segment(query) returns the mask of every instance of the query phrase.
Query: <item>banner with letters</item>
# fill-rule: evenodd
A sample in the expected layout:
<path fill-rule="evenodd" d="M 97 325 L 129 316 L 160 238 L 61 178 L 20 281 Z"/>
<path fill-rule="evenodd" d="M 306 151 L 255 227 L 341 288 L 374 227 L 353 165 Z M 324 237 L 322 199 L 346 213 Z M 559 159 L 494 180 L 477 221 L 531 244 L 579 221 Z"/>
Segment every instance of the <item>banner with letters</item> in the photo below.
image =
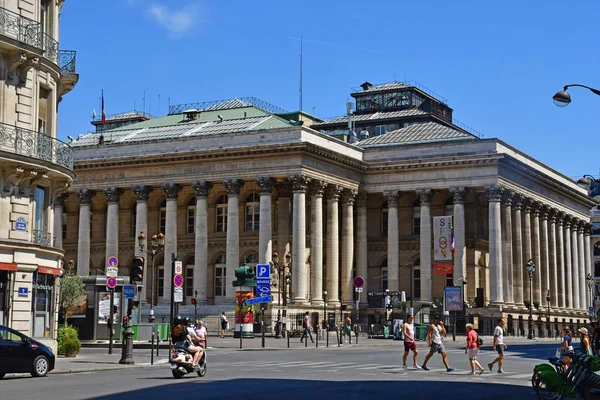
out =
<path fill-rule="evenodd" d="M 434 254 L 434 273 L 446 275 L 452 273 L 453 257 L 452 216 L 442 216 L 440 217 L 433 217 L 433 232 Z"/>

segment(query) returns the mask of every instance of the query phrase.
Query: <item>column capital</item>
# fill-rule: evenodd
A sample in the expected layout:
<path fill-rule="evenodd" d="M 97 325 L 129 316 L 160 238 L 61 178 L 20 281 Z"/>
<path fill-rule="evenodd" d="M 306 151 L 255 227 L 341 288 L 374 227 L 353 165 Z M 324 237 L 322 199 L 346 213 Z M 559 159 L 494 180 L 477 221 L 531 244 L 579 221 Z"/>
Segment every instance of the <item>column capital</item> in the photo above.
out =
<path fill-rule="evenodd" d="M 541 208 L 542 204 L 536 200 L 530 199 L 529 203 L 531 210 L 532 213 L 534 217 L 539 217 L 541 212 Z"/>
<path fill-rule="evenodd" d="M 77 195 L 81 204 L 91 204 L 92 200 L 96 193 L 92 190 L 88 189 L 80 189 L 77 191 Z"/>
<path fill-rule="evenodd" d="M 356 200 L 355 202 L 358 207 L 365 207 L 367 206 L 368 198 L 368 193 L 366 192 L 361 192 L 363 191 L 357 193 Z"/>
<path fill-rule="evenodd" d="M 110 203 L 118 203 L 123 192 L 122 188 L 114 187 L 104 188 L 104 192 L 107 198 L 109 204 Z"/>
<path fill-rule="evenodd" d="M 528 197 L 523 195 L 522 198 L 522 211 L 523 209 L 524 213 L 529 214 L 532 212 L 532 202 L 531 198 Z"/>
<path fill-rule="evenodd" d="M 503 205 L 508 206 L 512 206 L 515 199 L 516 192 L 514 190 L 510 189 L 504 189 L 502 193 L 502 201 Z"/>
<path fill-rule="evenodd" d="M 300 174 L 295 174 L 297 175 L 292 175 L 288 177 L 288 179 L 292 186 L 292 191 L 295 192 L 306 192 L 307 189 L 310 182 L 310 178 L 308 176 Z"/>
<path fill-rule="evenodd" d="M 417 188 L 416 193 L 420 200 L 421 204 L 431 204 L 432 198 L 436 192 L 432 189 L 418 189 Z"/>
<path fill-rule="evenodd" d="M 469 189 L 468 187 L 450 187 L 449 190 L 453 198 L 453 203 L 456 204 L 461 204 L 465 202 Z"/>
<path fill-rule="evenodd" d="M 317 179 L 312 179 L 310 184 L 309 186 L 310 194 L 313 196 L 317 196 L 321 197 L 324 195 L 325 189 L 327 185 L 325 181 Z"/>
<path fill-rule="evenodd" d="M 328 184 L 325 190 L 325 195 L 327 200 L 339 201 L 340 195 L 343 189 L 341 186 L 333 184 Z"/>
<path fill-rule="evenodd" d="M 179 193 L 181 189 L 182 188 L 178 185 L 180 184 L 172 183 L 165 183 L 161 185 L 162 190 L 164 191 L 167 198 L 168 199 L 177 199 Z"/>
<path fill-rule="evenodd" d="M 555 224 L 557 222 L 558 218 L 558 212 L 556 209 L 549 207 L 548 218 L 550 222 Z"/>
<path fill-rule="evenodd" d="M 211 182 L 207 181 L 195 181 L 192 185 L 195 191 L 196 195 L 196 197 L 208 197 L 209 191 L 212 189 L 213 185 Z"/>
<path fill-rule="evenodd" d="M 262 194 L 271 194 L 274 187 L 274 181 L 272 177 L 258 177 L 254 180 L 259 187 L 259 192 Z"/>
<path fill-rule="evenodd" d="M 539 210 L 540 214 L 542 220 L 548 220 L 550 215 L 551 208 L 548 205 L 544 204 L 540 204 Z"/>
<path fill-rule="evenodd" d="M 573 217 L 565 213 L 563 213 L 564 226 L 566 229 L 570 229 L 573 221 Z"/>
<path fill-rule="evenodd" d="M 554 217 L 555 215 L 556 222 L 559 226 L 563 226 L 565 218 L 565 213 L 561 211 L 555 210 Z"/>
<path fill-rule="evenodd" d="M 384 191 L 383 193 L 386 198 L 388 203 L 388 207 L 398 207 L 400 198 L 402 197 L 402 192 L 395 190 L 393 191 Z"/>
<path fill-rule="evenodd" d="M 58 206 L 63 207 L 64 205 L 65 200 L 67 196 L 67 194 L 66 193 L 62 193 L 55 197 L 54 201 L 54 205 L 55 207 Z"/>
<path fill-rule="evenodd" d="M 591 232 L 593 225 L 591 223 L 587 223 L 586 221 L 585 226 L 584 235 L 589 236 L 590 236 L 592 232 Z"/>
<path fill-rule="evenodd" d="M 229 196 L 239 196 L 241 190 L 244 185 L 244 181 L 240 179 L 226 179 L 228 180 L 223 180 L 223 183 L 227 190 Z"/>
<path fill-rule="evenodd" d="M 581 220 L 579 220 L 578 223 L 578 233 L 583 234 L 584 234 L 586 229 L 586 225 L 587 223 Z"/>
<path fill-rule="evenodd" d="M 347 189 L 343 189 L 341 196 L 342 204 L 352 205 L 354 204 L 357 192 L 355 190 Z"/>
<path fill-rule="evenodd" d="M 491 202 L 499 202 L 501 201 L 504 188 L 498 185 L 493 185 L 489 186 L 486 186 L 485 189 L 488 194 L 488 201 Z"/>
<path fill-rule="evenodd" d="M 149 197 L 149 196 L 153 189 L 147 186 L 143 185 L 135 185 L 132 189 L 133 193 L 135 194 L 137 202 L 138 201 L 147 201 Z"/>
<path fill-rule="evenodd" d="M 512 206 L 513 208 L 521 210 L 525 204 L 527 202 L 526 201 L 523 195 L 519 193 L 515 192 L 512 201 Z"/>

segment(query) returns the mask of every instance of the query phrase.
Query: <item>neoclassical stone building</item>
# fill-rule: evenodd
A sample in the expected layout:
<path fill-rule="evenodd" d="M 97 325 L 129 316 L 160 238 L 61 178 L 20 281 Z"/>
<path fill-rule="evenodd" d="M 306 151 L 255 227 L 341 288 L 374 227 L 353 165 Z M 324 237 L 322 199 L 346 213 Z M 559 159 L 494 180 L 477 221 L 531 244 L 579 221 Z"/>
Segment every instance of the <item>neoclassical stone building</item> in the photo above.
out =
<path fill-rule="evenodd" d="M 453 123 L 436 98 L 411 85 L 398 84 L 382 88 L 369 86 L 364 90 L 372 98 L 402 89 L 401 100 L 388 103 L 393 110 L 358 110 L 350 117 L 365 121 L 386 116 L 395 130 L 377 129 L 377 135 L 347 142 L 350 136 L 321 129 L 336 123 L 324 122 L 302 113 L 290 120 L 290 114 L 255 100 L 234 100 L 172 107 L 170 115 L 83 136 L 74 141 L 76 181 L 61 211 L 66 215 L 64 247 L 68 256 L 76 260 L 79 274 L 102 274 L 108 256 L 118 254 L 122 276 L 128 274 L 128 262 L 141 253 L 136 238 L 141 230 L 148 236 L 162 231 L 166 237 L 165 250 L 156 259 L 154 272 L 147 261 L 145 299 L 149 301 L 152 284 L 157 303 L 168 303 L 172 278 L 169 267 L 172 253 L 177 251 L 184 262 L 186 303 L 198 291 L 198 300 L 207 304 L 234 303 L 233 272 L 241 264 L 269 263 L 277 250 L 281 265 L 290 252 L 290 300 L 295 306 L 323 307 L 323 290 L 327 290 L 327 304 L 354 303 L 353 276 L 364 276 L 363 307 L 377 303 L 365 293 L 387 289 L 411 293 L 417 308 L 441 301 L 445 286 L 467 282 L 465 297 L 472 304 L 479 288 L 483 288 L 485 308 L 525 315 L 524 301 L 529 298 L 529 280 L 524 265 L 531 258 L 537 267 L 533 280 L 533 297 L 545 310 L 548 291 L 554 318 L 584 318 L 586 314 L 585 275 L 591 268 L 589 209 L 594 205 L 584 189 L 570 179 L 498 139 L 482 139 Z M 432 216 L 452 215 L 455 238 L 453 273 L 449 276 L 434 274 L 432 250 Z M 365 104 L 359 92 L 353 94 L 359 104 Z"/>
<path fill-rule="evenodd" d="M 60 279 L 63 269 L 63 253 L 61 239 L 54 236 L 55 226 L 62 227 L 62 221 L 54 217 L 54 210 L 73 181 L 73 148 L 58 139 L 58 106 L 63 96 L 73 89 L 78 79 L 75 67 L 75 51 L 59 50 L 59 17 L 64 1 L 39 0 L 23 1 L 7 0 L 2 2 L 0 9 L 0 149 L 0 324 L 11 327 L 55 347 Z"/>

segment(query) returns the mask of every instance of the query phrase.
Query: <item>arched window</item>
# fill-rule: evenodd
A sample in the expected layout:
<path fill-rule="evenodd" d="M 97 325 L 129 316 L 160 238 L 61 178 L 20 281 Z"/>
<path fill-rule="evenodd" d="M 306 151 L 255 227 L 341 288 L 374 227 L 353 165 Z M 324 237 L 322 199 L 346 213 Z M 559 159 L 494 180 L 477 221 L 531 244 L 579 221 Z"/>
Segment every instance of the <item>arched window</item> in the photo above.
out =
<path fill-rule="evenodd" d="M 382 205 L 381 214 L 381 236 L 383 237 L 387 237 L 388 233 L 388 214 L 389 216 L 388 202 L 386 202 Z"/>
<path fill-rule="evenodd" d="M 190 256 L 186 261 L 185 265 L 184 286 L 184 293 L 187 298 L 194 298 L 194 268 L 195 260 L 194 256 Z"/>
<path fill-rule="evenodd" d="M 166 231 L 166 200 L 164 200 L 161 205 L 159 212 L 159 232 L 165 233 Z"/>
<path fill-rule="evenodd" d="M 381 280 L 381 290 L 384 291 L 389 288 L 388 287 L 388 263 L 386 258 L 382 264 L 380 272 Z"/>
<path fill-rule="evenodd" d="M 63 211 L 61 225 L 62 223 L 62 238 L 64 241 L 67 237 L 67 215 L 68 211 L 66 207 L 66 206 L 63 205 Z"/>
<path fill-rule="evenodd" d="M 222 195 L 217 199 L 216 212 L 216 232 L 227 232 L 227 195 Z"/>
<path fill-rule="evenodd" d="M 600 242 L 598 242 L 594 244 L 594 256 L 600 256 Z"/>
<path fill-rule="evenodd" d="M 421 295 L 421 289 L 420 284 L 421 280 L 420 265 L 420 259 L 417 259 L 413 264 L 413 284 L 412 289 L 413 297 L 416 299 L 420 299 Z"/>
<path fill-rule="evenodd" d="M 257 263 L 258 265 L 259 260 L 258 253 L 254 252 L 250 252 L 244 259 L 244 264 L 246 264 L 248 266 L 255 267 Z"/>
<path fill-rule="evenodd" d="M 259 196 L 255 193 L 251 193 L 246 199 L 246 208 L 245 206 L 246 214 L 246 218 L 245 231 L 259 231 L 260 213 L 260 207 Z"/>
<path fill-rule="evenodd" d="M 226 296 L 226 259 L 224 253 L 217 258 L 215 262 L 215 267 L 214 282 L 215 294 L 214 292 L 215 297 L 221 297 Z"/>
<path fill-rule="evenodd" d="M 186 220 L 186 233 L 189 234 L 194 234 L 195 232 L 195 219 L 196 201 L 196 197 L 193 197 L 188 203 L 187 209 Z"/>
<path fill-rule="evenodd" d="M 600 278 L 600 261 L 596 261 L 594 270 L 595 268 L 594 274 L 595 272 L 595 278 Z"/>

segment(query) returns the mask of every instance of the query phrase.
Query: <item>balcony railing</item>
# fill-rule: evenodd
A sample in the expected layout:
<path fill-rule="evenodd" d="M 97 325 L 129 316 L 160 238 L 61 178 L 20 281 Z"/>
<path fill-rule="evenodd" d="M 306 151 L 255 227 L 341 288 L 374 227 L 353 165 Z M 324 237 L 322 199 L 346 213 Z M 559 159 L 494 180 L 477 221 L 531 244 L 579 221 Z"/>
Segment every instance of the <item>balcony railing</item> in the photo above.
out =
<path fill-rule="evenodd" d="M 44 51 L 44 57 L 52 61 L 58 65 L 59 44 L 55 39 L 43 32 L 42 25 L 38 22 L 22 16 L 6 9 L 0 7 L 0 34 L 11 38 L 23 43 Z"/>
<path fill-rule="evenodd" d="M 58 64 L 63 74 L 76 74 L 76 51 L 72 50 L 59 50 L 59 60 Z"/>
<path fill-rule="evenodd" d="M 35 230 L 34 228 L 33 233 L 33 243 L 43 246 L 47 247 L 51 247 L 51 234 L 48 232 L 40 230 Z"/>
<path fill-rule="evenodd" d="M 6 151 L 51 162 L 73 170 L 73 149 L 66 143 L 44 134 L 29 130 L 0 123 L 0 151 Z"/>

